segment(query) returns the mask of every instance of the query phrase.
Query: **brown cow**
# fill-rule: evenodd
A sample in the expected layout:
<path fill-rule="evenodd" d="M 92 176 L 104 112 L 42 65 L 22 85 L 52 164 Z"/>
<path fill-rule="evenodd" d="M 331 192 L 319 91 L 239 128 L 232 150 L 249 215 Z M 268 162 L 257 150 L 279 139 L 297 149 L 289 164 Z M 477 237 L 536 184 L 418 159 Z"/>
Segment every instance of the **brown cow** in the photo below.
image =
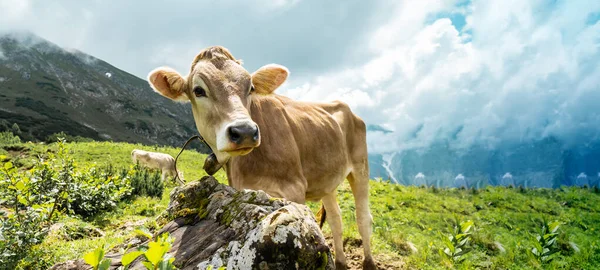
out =
<path fill-rule="evenodd" d="M 367 157 L 366 128 L 364 122 L 357 116 L 353 114 L 348 106 L 341 102 L 322 103 L 300 102 L 273 93 L 287 78 L 289 73 L 285 67 L 274 64 L 265 65 L 250 75 L 242 66 L 240 60 L 236 60 L 226 48 L 215 46 L 203 50 L 193 61 L 189 75 L 185 78 L 172 69 L 164 66 L 149 72 L 148 79 L 154 91 L 175 101 L 190 102 L 197 129 L 207 142 L 226 171 L 229 183 L 233 188 L 262 190 L 271 195 L 299 203 L 322 200 L 333 235 L 336 268 L 345 270 L 346 266 L 342 240 L 342 223 L 340 209 L 336 199 L 336 189 L 344 179 L 348 179 L 355 199 L 357 220 L 364 250 L 363 269 L 376 269 L 371 253 L 372 218 L 369 207 L 369 170 Z"/>

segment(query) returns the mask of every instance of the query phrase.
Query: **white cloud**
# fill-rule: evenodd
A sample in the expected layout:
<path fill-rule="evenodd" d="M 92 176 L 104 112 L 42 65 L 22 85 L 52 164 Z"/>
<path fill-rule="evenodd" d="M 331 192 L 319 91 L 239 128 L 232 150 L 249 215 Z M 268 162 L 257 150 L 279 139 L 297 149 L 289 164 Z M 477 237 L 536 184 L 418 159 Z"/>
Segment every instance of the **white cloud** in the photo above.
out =
<path fill-rule="evenodd" d="M 589 20 L 600 13 L 600 1 L 575 0 L 562 2 L 506 0 L 478 0 L 465 4 L 458 0 L 402 1 L 374 1 L 345 4 L 304 0 L 292 0 L 206 3 L 181 1 L 176 8 L 137 1 L 113 2 L 67 1 L 28 1 L 0 0 L 0 31 L 26 29 L 63 46 L 72 47 L 100 58 L 143 78 L 152 69 L 161 65 L 168 65 L 187 75 L 192 58 L 203 48 L 210 45 L 224 45 L 237 57 L 242 58 L 250 71 L 262 65 L 273 62 L 285 65 L 291 69 L 290 80 L 278 91 L 293 98 L 316 101 L 345 100 L 367 123 L 383 125 L 394 133 L 369 132 L 369 151 L 382 152 L 425 146 L 441 138 L 454 138 L 453 147 L 464 147 L 476 141 L 492 145 L 505 140 L 525 140 L 553 135 L 572 141 L 600 138 L 600 110 L 597 104 L 600 99 L 600 23 Z M 454 20 L 464 15 L 464 24 Z"/>
<path fill-rule="evenodd" d="M 589 15 L 600 10 L 600 2 L 591 4 L 584 9 L 575 9 L 589 2 L 581 1 L 554 4 L 538 1 L 475 1 L 467 6 L 453 7 L 453 2 L 435 1 L 423 4 L 420 0 L 400 4 L 393 19 L 376 30 L 371 38 L 370 48 L 375 55 L 354 67 L 328 73 L 308 81 L 301 86 L 279 92 L 306 100 L 330 100 L 336 97 L 343 97 L 344 89 L 351 89 L 362 94 L 348 98 L 354 111 L 369 123 L 387 125 L 393 130 L 393 134 L 369 133 L 369 149 L 374 153 L 426 146 L 435 140 L 446 138 L 455 138 L 454 147 L 465 147 L 475 142 L 492 145 L 508 140 L 529 140 L 551 135 L 567 140 L 600 139 L 600 107 L 596 104 L 600 97 L 600 67 L 596 64 L 600 59 L 600 23 L 585 23 Z M 464 29 L 460 33 L 450 19 L 442 17 L 427 23 L 427 18 L 442 12 L 466 14 Z"/>
<path fill-rule="evenodd" d="M 5 25 L 13 23 L 15 21 L 20 20 L 25 16 L 29 14 L 30 6 L 30 2 L 27 0 L 0 0 L 0 9 L 2 12 L 2 16 L 0 16 L 0 25 Z"/>
<path fill-rule="evenodd" d="M 166 4 L 162 1 L 153 0 L 145 1 L 81 1 L 67 0 L 45 1 L 30 1 L 0 0 L 0 33 L 8 31 L 27 30 L 62 47 L 76 49 L 106 61 L 119 68 L 143 78 L 158 65 L 168 64 L 180 69 L 188 69 L 193 57 L 207 46 L 220 45 L 229 48 L 234 56 L 244 59 L 245 67 L 252 71 L 267 63 L 278 63 L 288 66 L 299 77 L 340 67 L 362 55 L 366 41 L 364 37 L 382 18 L 378 12 L 389 0 L 344 2 L 309 0 L 196 1 L 184 0 Z M 157 55 L 168 50 L 170 55 Z M 160 63 L 157 59 L 166 60 Z"/>

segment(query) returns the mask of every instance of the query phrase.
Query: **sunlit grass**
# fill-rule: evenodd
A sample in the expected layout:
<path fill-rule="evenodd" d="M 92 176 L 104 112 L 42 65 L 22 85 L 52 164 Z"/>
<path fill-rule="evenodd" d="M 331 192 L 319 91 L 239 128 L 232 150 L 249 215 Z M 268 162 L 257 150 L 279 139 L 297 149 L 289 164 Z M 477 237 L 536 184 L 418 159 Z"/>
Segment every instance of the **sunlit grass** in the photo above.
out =
<path fill-rule="evenodd" d="M 549 269 L 561 268 L 572 269 L 591 269 L 600 267 L 600 195 L 597 189 L 573 187 L 566 187 L 559 189 L 523 189 L 503 187 L 488 187 L 475 191 L 466 189 L 446 188 L 426 188 L 411 186 L 403 186 L 372 180 L 371 184 L 370 201 L 374 220 L 373 233 L 373 247 L 376 259 L 403 260 L 409 268 L 424 269 L 454 268 L 461 269 L 528 269 L 532 268 Z M 132 232 L 123 229 L 128 222 L 147 227 L 153 226 L 153 221 L 168 205 L 170 192 L 175 185 L 169 182 L 161 198 L 139 197 L 130 202 L 122 202 L 117 209 L 84 221 L 66 217 L 60 222 L 86 222 L 103 231 L 106 236 L 68 241 L 49 236 L 39 248 L 47 252 L 46 258 L 55 262 L 79 258 L 85 253 L 102 244 L 113 246 L 132 236 Z M 66 145 L 76 162 L 82 165 L 95 163 L 99 165 L 128 166 L 132 164 L 130 153 L 134 148 L 168 153 L 175 157 L 180 150 L 175 148 L 138 145 L 124 143 L 92 142 L 88 143 L 70 143 Z M 471 219 L 474 223 L 472 245 L 473 251 L 465 255 L 466 260 L 461 264 L 453 266 L 443 260 L 437 250 L 444 247 L 441 236 L 450 235 L 455 215 L 462 221 Z M 537 232 L 541 218 L 562 222 L 558 243 L 561 253 L 548 265 L 540 265 L 525 252 L 533 247 L 534 238 L 529 234 Z M 344 238 L 349 240 L 360 239 L 355 219 L 354 200 L 348 183 L 344 182 L 339 188 L 338 197 L 343 216 Z M 197 180 L 207 174 L 201 169 L 206 155 L 187 149 L 179 158 L 178 167 L 184 174 L 186 181 Z M 22 144 L 27 150 L 21 151 L 25 154 L 17 158 L 14 151 L 7 151 L 25 167 L 29 158 L 52 151 L 54 145 Z M 221 169 L 215 177 L 222 183 L 227 183 L 225 175 Z M 316 215 L 321 203 L 307 203 Z M 326 223 L 324 233 L 330 235 L 330 228 Z M 410 243 L 416 247 L 417 252 L 411 252 Z M 346 241 L 350 245 L 358 241 Z"/>

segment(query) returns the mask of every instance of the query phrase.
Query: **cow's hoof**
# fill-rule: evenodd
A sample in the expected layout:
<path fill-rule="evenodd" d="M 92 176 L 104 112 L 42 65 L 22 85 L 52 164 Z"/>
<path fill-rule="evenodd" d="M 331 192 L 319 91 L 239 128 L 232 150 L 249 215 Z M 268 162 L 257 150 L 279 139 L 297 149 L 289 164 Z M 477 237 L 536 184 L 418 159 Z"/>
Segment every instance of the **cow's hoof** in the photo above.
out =
<path fill-rule="evenodd" d="M 346 263 L 338 261 L 335 261 L 335 269 L 338 270 L 346 270 L 347 268 Z"/>
<path fill-rule="evenodd" d="M 368 258 L 363 261 L 363 269 L 366 270 L 376 270 L 378 269 L 375 263 L 372 258 Z"/>

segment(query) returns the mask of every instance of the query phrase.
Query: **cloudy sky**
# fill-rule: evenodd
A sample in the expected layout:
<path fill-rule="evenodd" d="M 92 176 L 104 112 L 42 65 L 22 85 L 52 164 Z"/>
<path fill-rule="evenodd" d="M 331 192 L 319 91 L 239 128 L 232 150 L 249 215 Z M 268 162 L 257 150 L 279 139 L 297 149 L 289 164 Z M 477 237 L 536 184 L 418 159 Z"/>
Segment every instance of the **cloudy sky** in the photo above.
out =
<path fill-rule="evenodd" d="M 382 126 L 392 132 L 369 132 L 370 151 L 379 152 L 424 146 L 438 139 L 449 139 L 458 147 L 477 142 L 492 145 L 506 140 L 521 141 L 553 136 L 572 142 L 600 140 L 600 4 L 598 0 L 540 1 L 536 0 L 426 1 L 422 0 L 330 1 L 307 0 L 189 1 L 62 1 L 0 0 L 0 31 L 28 30 L 64 47 L 75 48 L 95 56 L 142 78 L 156 66 L 168 65 L 187 75 L 191 59 L 202 49 L 211 45 L 224 45 L 238 58 L 242 59 L 250 72 L 265 64 L 276 63 L 287 66 L 291 72 L 289 80 L 278 92 L 302 100 L 344 100 L 369 124 Z"/>

